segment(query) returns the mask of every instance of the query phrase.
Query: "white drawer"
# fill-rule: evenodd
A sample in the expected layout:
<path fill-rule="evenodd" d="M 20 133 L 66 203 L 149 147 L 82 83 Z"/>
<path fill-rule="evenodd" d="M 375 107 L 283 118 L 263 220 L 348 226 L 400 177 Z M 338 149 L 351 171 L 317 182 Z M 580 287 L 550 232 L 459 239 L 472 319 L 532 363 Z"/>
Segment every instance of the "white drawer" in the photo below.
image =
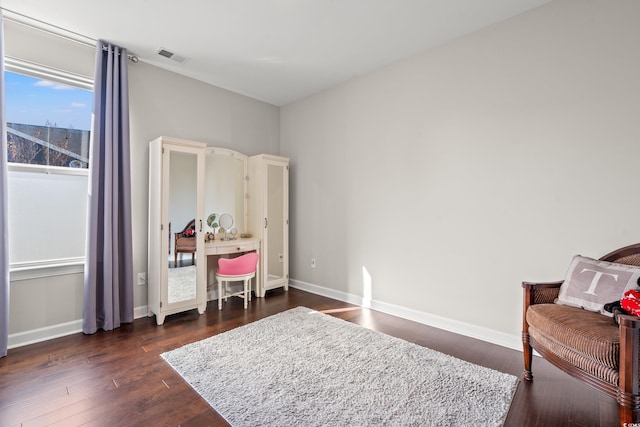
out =
<path fill-rule="evenodd" d="M 234 242 L 229 242 L 209 244 L 205 244 L 205 251 L 207 255 L 213 255 L 230 254 L 253 251 L 259 249 L 259 241 L 243 242 L 236 241 Z"/>

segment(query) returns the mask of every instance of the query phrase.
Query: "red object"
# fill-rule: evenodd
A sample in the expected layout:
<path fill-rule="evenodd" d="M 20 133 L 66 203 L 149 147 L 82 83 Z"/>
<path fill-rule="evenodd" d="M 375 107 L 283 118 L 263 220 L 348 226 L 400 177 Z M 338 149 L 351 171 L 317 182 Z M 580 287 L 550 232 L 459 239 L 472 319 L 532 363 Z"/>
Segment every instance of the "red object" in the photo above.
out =
<path fill-rule="evenodd" d="M 640 317 L 640 291 L 636 290 L 630 290 L 625 292 L 621 300 L 621 305 L 622 309 L 631 314 Z"/>
<path fill-rule="evenodd" d="M 193 229 L 188 229 L 185 231 L 185 235 L 190 236 L 194 235 L 195 234 L 195 230 Z"/>

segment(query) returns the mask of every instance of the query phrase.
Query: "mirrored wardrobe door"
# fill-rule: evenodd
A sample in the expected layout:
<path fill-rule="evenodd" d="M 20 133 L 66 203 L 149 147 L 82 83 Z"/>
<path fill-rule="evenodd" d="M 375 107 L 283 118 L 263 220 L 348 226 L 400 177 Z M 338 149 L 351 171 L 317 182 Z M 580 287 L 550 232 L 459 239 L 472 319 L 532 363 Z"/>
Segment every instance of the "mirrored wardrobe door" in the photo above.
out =
<path fill-rule="evenodd" d="M 268 258 L 266 263 L 267 269 L 267 277 L 269 281 L 283 278 L 284 274 L 283 261 L 284 251 L 284 223 L 285 215 L 283 207 L 284 203 L 283 185 L 285 169 L 283 165 L 277 164 L 268 164 L 267 169 L 267 199 L 266 197 L 268 225 L 266 241 L 268 249 L 266 253 Z"/>
<path fill-rule="evenodd" d="M 157 324 L 162 325 L 166 316 L 196 308 L 202 314 L 206 309 L 206 285 L 203 279 L 207 258 L 199 254 L 204 254 L 203 214 L 204 162 L 206 144 L 198 142 L 163 136 L 149 142 L 149 222 L 148 271 L 147 278 L 149 315 L 155 315 Z"/>
<path fill-rule="evenodd" d="M 199 230 L 197 226 L 198 188 L 198 156 L 194 153 L 175 150 L 170 150 L 167 157 L 168 165 L 166 169 L 169 174 L 168 199 L 169 248 L 168 259 L 165 265 L 167 269 L 167 293 L 166 300 L 168 304 L 173 304 L 196 299 L 197 294 L 197 275 L 196 266 L 199 261 L 196 256 Z"/>
<path fill-rule="evenodd" d="M 249 157 L 249 231 L 261 240 L 260 267 L 260 279 L 258 283 L 258 296 L 264 297 L 267 290 L 282 287 L 288 290 L 288 258 L 288 197 L 289 159 L 284 157 L 264 154 Z"/>

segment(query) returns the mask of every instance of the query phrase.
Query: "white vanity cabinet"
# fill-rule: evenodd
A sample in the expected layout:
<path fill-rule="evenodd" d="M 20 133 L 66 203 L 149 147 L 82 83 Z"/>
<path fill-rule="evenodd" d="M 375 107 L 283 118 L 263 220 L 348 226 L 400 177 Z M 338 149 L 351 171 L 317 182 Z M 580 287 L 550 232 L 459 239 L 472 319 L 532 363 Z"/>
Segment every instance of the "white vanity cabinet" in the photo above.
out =
<path fill-rule="evenodd" d="M 207 290 L 205 277 L 206 261 L 204 250 L 204 196 L 206 144 L 169 137 L 161 137 L 149 142 L 149 216 L 148 245 L 148 307 L 150 316 L 155 314 L 158 326 L 164 323 L 165 316 L 197 308 L 200 314 L 205 312 L 207 300 L 206 294 Z M 175 232 L 188 239 L 187 243 L 193 245 L 194 250 L 186 253 L 178 252 L 176 265 Z M 180 233 L 194 219 L 194 229 L 185 233 Z"/>
<path fill-rule="evenodd" d="M 261 241 L 258 284 L 256 294 L 260 297 L 264 297 L 267 290 L 280 287 L 288 291 L 289 278 L 289 159 L 284 157 L 262 154 L 249 157 L 249 231 Z"/>

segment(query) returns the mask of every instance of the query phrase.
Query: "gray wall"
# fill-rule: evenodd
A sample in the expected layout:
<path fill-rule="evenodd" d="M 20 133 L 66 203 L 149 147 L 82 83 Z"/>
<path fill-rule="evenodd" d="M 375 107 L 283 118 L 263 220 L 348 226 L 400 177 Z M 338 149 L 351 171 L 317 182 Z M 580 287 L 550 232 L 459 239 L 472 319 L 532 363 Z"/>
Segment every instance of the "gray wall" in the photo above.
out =
<path fill-rule="evenodd" d="M 279 124 L 280 108 L 275 106 L 185 77 L 140 62 L 129 66 L 131 114 L 132 198 L 133 219 L 134 273 L 147 271 L 148 184 L 148 142 L 161 135 L 177 137 L 204 142 L 209 145 L 229 148 L 248 155 L 263 153 L 278 154 L 280 137 Z M 135 286 L 135 306 L 147 306 L 147 286 Z"/>
<path fill-rule="evenodd" d="M 520 347 L 522 280 L 554 280 L 563 278 L 573 254 L 598 257 L 618 247 L 640 241 L 640 199 L 637 192 L 640 152 L 640 57 L 638 53 L 640 2 L 559 0 L 535 10 L 282 108 L 281 115 L 281 155 L 291 157 L 291 274 L 299 286 L 356 301 L 366 299 L 367 286 L 371 286 L 372 307 L 508 345 Z M 317 268 L 310 268 L 310 258 L 317 258 Z"/>
<path fill-rule="evenodd" d="M 147 271 L 148 161 L 148 142 L 161 135 L 172 136 L 201 141 L 211 145 L 230 148 L 248 155 L 263 153 L 279 154 L 279 108 L 272 105 L 237 94 L 140 62 L 129 66 L 132 174 L 132 197 L 134 274 Z M 12 280 L 10 308 L 10 345 L 80 329 L 78 320 L 82 317 L 83 275 L 79 272 L 52 277 Z M 57 61 L 56 67 L 92 77 L 95 54 L 95 49 L 74 42 L 64 41 L 40 31 L 29 30 L 20 25 L 10 23 L 6 26 L 7 54 L 45 64 L 53 60 L 50 53 L 53 49 L 65 61 Z M 138 308 L 137 315 L 143 314 L 147 303 L 147 287 L 135 285 L 134 305 Z"/>
<path fill-rule="evenodd" d="M 291 276 L 295 285 L 345 299 L 366 302 L 369 283 L 372 307 L 508 345 L 520 340 L 521 280 L 553 280 L 562 278 L 574 253 L 597 257 L 613 248 L 639 241 L 640 227 L 637 217 L 640 206 L 635 184 L 640 176 L 635 160 L 640 158 L 640 128 L 636 124 L 640 111 L 640 58 L 638 53 L 640 3 L 633 0 L 599 1 L 557 0 L 548 5 L 290 105 L 281 109 L 140 63 L 130 65 L 133 185 L 134 273 L 146 271 L 147 219 L 147 142 L 160 135 L 178 136 L 236 149 L 247 154 L 278 153 L 291 158 Z M 76 275 L 12 283 L 12 334 L 79 319 L 82 279 Z M 139 307 L 146 305 L 146 287 L 136 287 L 135 304 Z M 39 307 L 56 313 L 33 314 Z M 317 258 L 317 269 L 310 268 L 310 258 Z"/>

